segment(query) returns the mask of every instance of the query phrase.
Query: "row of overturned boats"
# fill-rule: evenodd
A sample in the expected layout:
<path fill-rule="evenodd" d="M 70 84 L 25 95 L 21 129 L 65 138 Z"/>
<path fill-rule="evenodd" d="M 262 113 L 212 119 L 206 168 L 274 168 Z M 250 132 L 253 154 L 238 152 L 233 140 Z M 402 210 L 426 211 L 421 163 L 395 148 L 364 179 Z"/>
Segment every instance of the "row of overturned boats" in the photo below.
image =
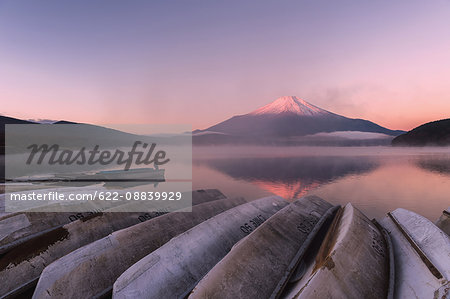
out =
<path fill-rule="evenodd" d="M 291 201 L 275 196 L 248 201 L 242 198 L 228 198 L 216 189 L 192 191 L 192 212 L 149 212 L 143 217 L 142 212 L 113 212 L 113 208 L 74 220 L 67 213 L 19 212 L 0 216 L 0 298 L 253 298 L 450 298 L 450 209 L 446 210 L 436 223 L 406 209 L 398 209 L 387 214 L 383 219 L 371 220 L 350 204 L 335 206 L 316 196 L 309 196 Z"/>

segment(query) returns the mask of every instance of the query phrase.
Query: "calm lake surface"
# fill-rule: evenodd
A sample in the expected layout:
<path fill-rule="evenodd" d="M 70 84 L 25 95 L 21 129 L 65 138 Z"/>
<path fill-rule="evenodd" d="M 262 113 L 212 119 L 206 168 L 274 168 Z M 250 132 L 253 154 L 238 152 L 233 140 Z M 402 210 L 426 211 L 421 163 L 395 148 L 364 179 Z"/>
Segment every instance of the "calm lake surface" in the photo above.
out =
<path fill-rule="evenodd" d="M 414 211 L 434 221 L 440 216 L 443 210 L 450 206 L 450 148 L 422 148 L 360 147 L 248 147 L 242 146 L 229 147 L 193 147 L 193 189 L 217 188 L 229 197 L 243 197 L 250 200 L 275 194 L 288 199 L 294 199 L 307 195 L 317 195 L 334 204 L 344 205 L 349 202 L 362 211 L 370 218 L 381 218 L 388 212 L 400 207 Z"/>

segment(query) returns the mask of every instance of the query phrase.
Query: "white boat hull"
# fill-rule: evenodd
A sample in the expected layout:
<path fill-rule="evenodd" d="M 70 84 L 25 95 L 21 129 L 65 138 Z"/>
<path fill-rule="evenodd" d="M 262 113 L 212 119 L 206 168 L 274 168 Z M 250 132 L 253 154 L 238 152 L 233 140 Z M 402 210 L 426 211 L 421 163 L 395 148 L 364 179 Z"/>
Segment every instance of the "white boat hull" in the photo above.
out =
<path fill-rule="evenodd" d="M 335 213 L 326 213 L 330 210 L 334 210 L 331 204 L 315 196 L 310 196 L 295 201 L 275 214 L 254 231 L 247 237 L 234 246 L 230 252 L 212 269 L 208 273 L 193 290 L 189 298 L 264 298 L 275 297 L 280 293 L 291 274 L 318 230 L 328 218 L 332 218 Z"/>
<path fill-rule="evenodd" d="M 394 247 L 396 272 L 395 293 L 395 298 L 448 298 L 443 295 L 450 296 L 450 287 L 448 280 L 450 269 L 450 242 L 447 235 L 438 228 L 429 220 L 412 212 L 402 209 L 398 209 L 384 217 L 380 222 L 389 233 Z"/>
<path fill-rule="evenodd" d="M 0 258 L 0 275 L 3 279 L 0 285 L 0 297 L 9 294 L 19 294 L 32 286 L 35 286 L 40 275 L 44 268 L 57 259 L 83 246 L 106 236 L 113 232 L 142 222 L 142 212 L 134 212 L 126 213 L 113 212 L 109 213 L 98 213 L 54 229 L 27 241 L 13 248 Z M 158 212 L 144 213 L 148 215 L 143 221 L 162 215 Z"/>
<path fill-rule="evenodd" d="M 293 281 L 282 294 L 282 298 L 383 298 L 387 298 L 389 286 L 389 255 L 383 235 L 369 219 L 348 203 L 335 219 L 315 258 L 307 267 L 302 277 L 297 281 Z"/>
<path fill-rule="evenodd" d="M 33 297 L 38 298 L 50 298 L 54 297 L 67 298 L 95 298 L 112 291 L 113 282 L 128 268 L 172 238 L 215 215 L 246 202 L 242 197 L 235 199 L 225 199 L 204 203 L 193 207 L 191 213 L 171 213 L 115 232 L 106 237 L 85 246 L 57 260 L 45 268 L 40 278 Z"/>
<path fill-rule="evenodd" d="M 113 298 L 175 298 L 186 297 L 199 280 L 222 258 L 227 254 L 233 245 L 248 234 L 250 229 L 266 220 L 289 203 L 279 197 L 267 197 L 234 208 L 215 216 L 173 239 L 132 266 L 120 276 L 114 284 L 113 291 Z"/>

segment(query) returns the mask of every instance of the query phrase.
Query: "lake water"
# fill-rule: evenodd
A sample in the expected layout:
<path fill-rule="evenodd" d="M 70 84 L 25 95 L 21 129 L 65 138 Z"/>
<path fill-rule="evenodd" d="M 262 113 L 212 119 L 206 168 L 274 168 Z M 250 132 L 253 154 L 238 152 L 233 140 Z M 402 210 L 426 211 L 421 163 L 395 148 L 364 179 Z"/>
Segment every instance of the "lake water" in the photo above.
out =
<path fill-rule="evenodd" d="M 443 210 L 450 206 L 450 148 L 419 148 L 415 149 L 383 147 L 272 147 L 193 147 L 193 189 L 217 188 L 229 197 L 241 196 L 249 200 L 275 194 L 290 200 L 312 194 L 317 195 L 334 204 L 344 205 L 349 202 L 362 211 L 370 218 L 381 218 L 388 212 L 400 207 L 414 211 L 434 221 L 440 216 Z"/>

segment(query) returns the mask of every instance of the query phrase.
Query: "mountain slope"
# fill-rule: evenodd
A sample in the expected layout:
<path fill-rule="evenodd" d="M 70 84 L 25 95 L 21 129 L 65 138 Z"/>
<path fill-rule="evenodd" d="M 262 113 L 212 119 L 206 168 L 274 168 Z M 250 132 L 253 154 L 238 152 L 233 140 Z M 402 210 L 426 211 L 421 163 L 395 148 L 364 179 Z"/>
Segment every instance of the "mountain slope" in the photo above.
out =
<path fill-rule="evenodd" d="M 392 145 L 397 146 L 446 146 L 450 145 L 450 119 L 445 119 L 443 120 L 435 121 L 427 123 L 415 128 L 412 130 L 393 139 L 392 141 Z"/>
<path fill-rule="evenodd" d="M 279 98 L 271 103 L 252 112 L 244 115 L 235 116 L 218 124 L 204 130 L 195 131 L 194 133 L 209 131 L 236 136 L 271 137 L 288 137 L 303 136 L 323 132 L 348 131 L 355 131 L 379 133 L 394 136 L 400 135 L 404 131 L 393 131 L 366 120 L 360 119 L 352 119 L 338 115 L 320 108 L 298 98 L 293 96 Z"/>

